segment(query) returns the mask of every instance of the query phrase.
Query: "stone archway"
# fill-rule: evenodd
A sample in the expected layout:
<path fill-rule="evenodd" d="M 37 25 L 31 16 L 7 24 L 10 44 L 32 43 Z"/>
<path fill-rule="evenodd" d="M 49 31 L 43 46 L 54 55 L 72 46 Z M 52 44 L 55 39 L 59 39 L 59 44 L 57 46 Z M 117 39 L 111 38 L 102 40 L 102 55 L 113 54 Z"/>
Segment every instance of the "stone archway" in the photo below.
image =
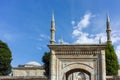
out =
<path fill-rule="evenodd" d="M 105 80 L 106 78 L 105 79 L 106 74 L 105 67 L 105 49 L 106 45 L 101 45 L 103 44 L 97 45 L 99 44 L 90 45 L 86 44 L 88 45 L 61 45 L 63 44 L 59 45 L 57 45 L 51 44 L 53 45 L 48 45 L 50 49 L 51 55 L 50 73 L 50 80 L 66 80 L 68 76 L 72 73 L 77 72 L 81 72 L 81 71 L 86 74 L 89 75 L 89 80 Z"/>
<path fill-rule="evenodd" d="M 89 76 L 89 79 L 87 80 L 94 80 L 94 68 L 89 65 L 88 66 L 86 62 L 86 64 L 84 63 L 77 63 L 73 62 L 75 63 L 71 63 L 65 66 L 64 67 L 62 71 L 62 72 L 64 75 L 63 74 L 64 79 L 62 80 L 70 80 L 68 78 L 71 74 L 75 74 L 77 72 L 81 72 Z M 70 79 L 73 80 L 75 79 Z"/>
<path fill-rule="evenodd" d="M 91 73 L 83 69 L 77 68 L 76 69 L 73 69 L 67 72 L 67 71 L 65 75 L 66 75 L 66 80 L 70 80 L 69 77 L 71 74 L 75 74 L 72 76 L 72 80 L 86 80 L 87 77 L 85 76 L 85 74 L 89 76 L 89 78 L 87 80 L 91 80 Z M 77 78 L 78 76 L 77 77 L 75 73 L 78 73 L 79 76 L 79 78 Z M 77 79 L 76 79 L 77 78 Z"/>

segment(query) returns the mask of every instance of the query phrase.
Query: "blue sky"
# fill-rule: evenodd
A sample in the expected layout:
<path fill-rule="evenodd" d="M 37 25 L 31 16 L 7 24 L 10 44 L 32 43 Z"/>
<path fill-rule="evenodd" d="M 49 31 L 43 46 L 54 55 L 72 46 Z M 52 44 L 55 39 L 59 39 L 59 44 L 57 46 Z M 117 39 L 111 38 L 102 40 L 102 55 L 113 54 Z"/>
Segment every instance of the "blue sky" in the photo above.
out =
<path fill-rule="evenodd" d="M 115 50 L 118 56 L 118 57 L 120 61 L 120 26 L 120 0 L 0 0 L 0 40 L 6 42 L 11 50 L 13 58 L 12 62 L 12 66 L 15 67 L 20 64 L 24 64 L 31 61 L 35 61 L 41 63 L 39 64 L 43 64 L 41 60 L 44 53 L 44 52 L 48 52 L 49 50 L 47 46 L 49 44 L 50 34 L 50 30 L 51 20 L 52 10 L 54 10 L 55 19 L 56 27 L 56 41 L 59 45 L 59 41 L 62 37 L 64 41 L 64 43 L 71 44 L 75 43 L 80 44 L 93 43 L 98 43 L 100 36 L 103 43 L 106 41 L 106 12 L 109 12 L 111 22 L 112 36 L 113 43 L 115 47 Z"/>

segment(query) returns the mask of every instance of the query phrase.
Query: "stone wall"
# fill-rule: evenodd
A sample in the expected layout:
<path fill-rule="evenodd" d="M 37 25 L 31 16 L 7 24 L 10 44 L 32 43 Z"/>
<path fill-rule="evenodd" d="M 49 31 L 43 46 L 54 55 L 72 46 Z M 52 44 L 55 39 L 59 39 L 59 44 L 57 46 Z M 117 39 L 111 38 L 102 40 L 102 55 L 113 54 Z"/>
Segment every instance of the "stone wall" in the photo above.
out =
<path fill-rule="evenodd" d="M 47 77 L 38 76 L 40 77 L 36 76 L 38 77 L 34 76 L 28 76 L 30 77 L 21 76 L 17 77 L 19 76 L 2 76 L 1 75 L 0 80 L 48 80 Z M 106 76 L 106 80 L 120 80 L 120 76 Z"/>
<path fill-rule="evenodd" d="M 118 76 L 120 76 L 120 67 L 118 71 Z"/>
<path fill-rule="evenodd" d="M 120 80 L 120 76 L 106 76 L 106 80 Z"/>
<path fill-rule="evenodd" d="M 37 77 L 33 76 L 26 77 L 22 76 L 16 77 L 18 76 L 14 77 L 16 76 L 2 76 L 1 78 L 0 76 L 0 80 L 47 80 L 47 78 L 45 77 L 40 77 L 42 76 Z"/>
<path fill-rule="evenodd" d="M 16 67 L 18 68 L 13 68 L 12 71 L 12 75 L 15 76 L 46 76 L 44 75 L 45 71 L 43 67 Z"/>

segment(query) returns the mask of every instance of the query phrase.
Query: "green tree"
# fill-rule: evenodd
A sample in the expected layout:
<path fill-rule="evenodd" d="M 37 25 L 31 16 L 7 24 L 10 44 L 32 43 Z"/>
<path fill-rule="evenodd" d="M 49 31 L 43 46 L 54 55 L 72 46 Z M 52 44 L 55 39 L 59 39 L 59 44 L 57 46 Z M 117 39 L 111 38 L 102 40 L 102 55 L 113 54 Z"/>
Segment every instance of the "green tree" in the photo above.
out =
<path fill-rule="evenodd" d="M 105 49 L 106 57 L 106 74 L 109 75 L 117 75 L 118 73 L 119 64 L 118 63 L 118 59 L 116 53 L 115 53 L 113 45 L 111 43 L 107 43 L 106 50 Z"/>
<path fill-rule="evenodd" d="M 45 52 L 43 58 L 42 56 L 42 60 L 44 64 L 45 72 L 45 74 L 48 78 L 49 74 L 49 70 L 50 58 L 50 52 Z"/>
<path fill-rule="evenodd" d="M 9 48 L 6 43 L 5 43 L 1 41 L 0 42 L 0 76 L 4 76 L 9 74 L 11 71 L 11 63 L 12 57 L 11 52 Z"/>

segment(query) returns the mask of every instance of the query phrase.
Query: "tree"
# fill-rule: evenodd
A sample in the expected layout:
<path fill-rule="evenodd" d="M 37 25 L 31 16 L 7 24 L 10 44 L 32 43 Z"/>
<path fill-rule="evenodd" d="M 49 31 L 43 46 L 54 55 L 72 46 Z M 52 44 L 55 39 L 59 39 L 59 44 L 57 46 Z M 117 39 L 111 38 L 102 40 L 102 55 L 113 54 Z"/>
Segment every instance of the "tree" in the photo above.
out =
<path fill-rule="evenodd" d="M 50 58 L 50 52 L 45 52 L 43 58 L 42 56 L 42 60 L 44 64 L 45 72 L 45 74 L 48 78 L 49 74 L 49 70 Z"/>
<path fill-rule="evenodd" d="M 115 53 L 113 45 L 111 43 L 107 43 L 106 50 L 105 49 L 106 57 L 106 74 L 109 75 L 117 75 L 118 73 L 119 64 L 118 63 L 118 59 L 116 53 Z"/>
<path fill-rule="evenodd" d="M 1 41 L 0 42 L 0 76 L 4 76 L 9 74 L 11 71 L 11 63 L 12 57 L 11 52 L 9 48 L 6 43 L 5 43 Z"/>

